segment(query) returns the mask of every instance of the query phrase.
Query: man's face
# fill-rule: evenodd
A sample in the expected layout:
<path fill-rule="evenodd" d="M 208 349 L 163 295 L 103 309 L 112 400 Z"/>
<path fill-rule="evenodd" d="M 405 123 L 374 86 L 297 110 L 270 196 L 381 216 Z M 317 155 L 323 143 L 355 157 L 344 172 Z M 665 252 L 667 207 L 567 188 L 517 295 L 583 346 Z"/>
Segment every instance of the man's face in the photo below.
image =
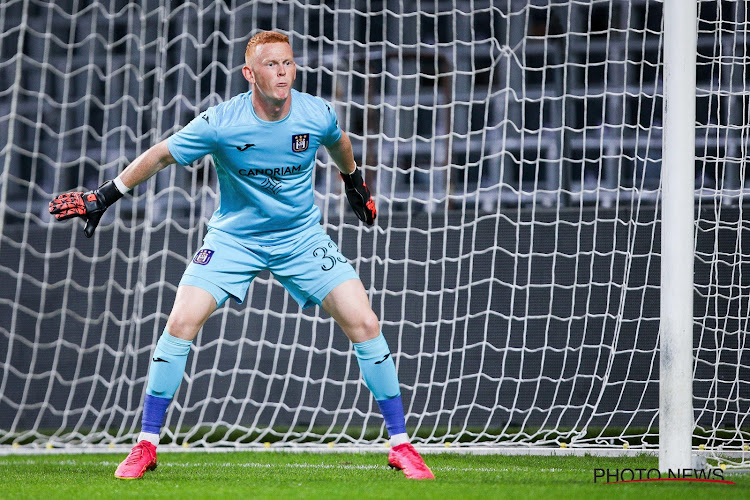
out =
<path fill-rule="evenodd" d="M 257 46 L 248 71 L 242 71 L 250 83 L 255 85 L 258 91 L 266 98 L 277 101 L 284 101 L 290 96 L 292 85 L 296 76 L 296 66 L 293 59 L 293 53 L 290 45 L 286 43 L 268 43 Z"/>

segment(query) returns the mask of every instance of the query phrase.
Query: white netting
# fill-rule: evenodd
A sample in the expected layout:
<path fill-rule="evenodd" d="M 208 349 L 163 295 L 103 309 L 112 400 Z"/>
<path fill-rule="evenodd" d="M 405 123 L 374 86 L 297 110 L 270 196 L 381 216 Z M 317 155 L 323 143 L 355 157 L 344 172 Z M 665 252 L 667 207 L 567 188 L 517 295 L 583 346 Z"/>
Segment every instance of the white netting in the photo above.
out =
<path fill-rule="evenodd" d="M 92 188 L 113 176 L 145 149 L 179 129 L 200 111 L 248 88 L 239 72 L 249 32 L 275 28 L 290 35 L 299 65 L 297 87 L 333 101 L 375 192 L 380 216 L 374 229 L 362 228 L 351 214 L 324 154 L 314 177 L 324 225 L 361 274 L 397 361 L 410 431 L 421 444 L 462 443 L 488 445 L 654 448 L 658 434 L 659 190 L 662 126 L 662 5 L 660 1 L 576 0 L 253 2 L 4 1 L 0 6 L 0 138 L 3 142 L 0 214 L 0 443 L 127 443 L 138 431 L 150 351 L 164 326 L 183 267 L 199 246 L 218 195 L 209 158 L 188 167 L 171 166 L 110 209 L 93 239 L 86 240 L 79 224 L 50 223 L 46 207 L 53 194 L 79 187 Z M 229 303 L 213 316 L 195 342 L 185 378 L 168 417 L 165 442 L 207 445 L 362 443 L 386 436 L 376 405 L 360 380 L 350 344 L 329 318 L 300 311 L 276 281 L 264 273 L 253 282 L 245 307 Z M 748 229 L 743 210 L 748 149 L 747 3 L 700 2 L 698 140 L 701 197 L 696 246 L 696 443 L 742 451 L 748 440 L 750 362 L 745 345 L 749 297 L 741 235 Z"/>
<path fill-rule="evenodd" d="M 700 2 L 699 7 L 699 41 L 697 65 L 697 104 L 696 149 L 699 169 L 697 207 L 695 277 L 695 339 L 694 404 L 698 433 L 708 438 L 704 445 L 715 456 L 746 465 L 750 458 L 750 349 L 748 334 L 750 311 L 750 251 L 748 247 L 747 178 L 747 163 L 750 156 L 750 36 L 750 5 L 746 2 Z M 727 452 L 735 452 L 734 457 L 726 458 Z"/>

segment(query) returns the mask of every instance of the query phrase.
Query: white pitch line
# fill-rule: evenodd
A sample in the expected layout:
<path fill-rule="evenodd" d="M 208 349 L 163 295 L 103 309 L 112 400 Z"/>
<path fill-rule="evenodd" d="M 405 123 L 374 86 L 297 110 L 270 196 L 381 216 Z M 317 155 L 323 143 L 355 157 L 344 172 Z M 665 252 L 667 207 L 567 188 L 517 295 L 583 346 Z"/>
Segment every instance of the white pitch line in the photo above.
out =
<path fill-rule="evenodd" d="M 260 468 L 264 469 L 283 468 L 314 469 L 372 470 L 378 470 L 387 467 L 386 465 L 327 464 L 311 464 L 301 463 L 279 464 L 257 463 L 233 463 L 229 462 L 208 464 L 200 463 L 168 463 L 160 462 L 158 467 L 163 468 L 177 467 L 194 468 L 219 467 L 226 468 Z M 558 469 L 560 468 L 542 469 L 524 467 L 508 468 L 468 467 L 463 468 L 447 466 L 448 467 L 431 467 L 432 471 L 449 472 L 486 472 L 491 473 L 527 471 L 546 472 L 580 472 L 588 470 Z M 92 465 L 116 467 L 120 462 L 104 461 L 98 462 L 70 460 L 50 461 L 27 459 L 28 460 L 16 461 L 0 460 L 0 465 L 48 465 L 69 466 Z"/>

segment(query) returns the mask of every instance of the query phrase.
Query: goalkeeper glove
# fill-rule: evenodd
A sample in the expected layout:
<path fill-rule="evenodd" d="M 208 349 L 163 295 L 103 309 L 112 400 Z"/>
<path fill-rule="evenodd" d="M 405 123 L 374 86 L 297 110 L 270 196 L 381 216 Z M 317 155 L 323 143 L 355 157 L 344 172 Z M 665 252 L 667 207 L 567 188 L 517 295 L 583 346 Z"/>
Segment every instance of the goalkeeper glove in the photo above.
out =
<path fill-rule="evenodd" d="M 350 174 L 339 173 L 345 185 L 345 191 L 347 198 L 357 217 L 368 225 L 372 225 L 377 215 L 377 211 L 369 190 L 359 170 L 355 166 L 355 170 Z"/>
<path fill-rule="evenodd" d="M 123 195 L 111 180 L 106 182 L 96 189 L 88 192 L 71 192 L 60 194 L 49 203 L 49 211 L 58 220 L 65 220 L 74 217 L 82 217 L 86 223 L 84 230 L 85 236 L 91 238 L 101 218 L 108 207 L 120 199 Z"/>

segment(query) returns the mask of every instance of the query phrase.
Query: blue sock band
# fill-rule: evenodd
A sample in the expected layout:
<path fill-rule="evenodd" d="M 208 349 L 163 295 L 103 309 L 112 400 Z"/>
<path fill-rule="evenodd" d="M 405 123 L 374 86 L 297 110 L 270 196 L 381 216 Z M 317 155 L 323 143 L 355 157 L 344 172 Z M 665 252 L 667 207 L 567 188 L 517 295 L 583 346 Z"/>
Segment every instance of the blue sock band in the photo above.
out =
<path fill-rule="evenodd" d="M 386 424 L 389 435 L 405 432 L 405 422 L 398 378 L 393 360 L 385 338 L 381 333 L 378 337 L 364 342 L 353 344 L 360 369 L 363 379 L 377 401 Z"/>
<path fill-rule="evenodd" d="M 153 433 L 159 433 L 167 408 L 182 380 L 190 347 L 192 342 L 174 337 L 165 330 L 159 340 L 153 355 L 150 367 L 142 420 L 143 431 Z"/>
<path fill-rule="evenodd" d="M 389 436 L 406 432 L 404 411 L 401 397 L 400 395 L 393 398 L 377 402 L 384 419 Z"/>
<path fill-rule="evenodd" d="M 163 423 L 165 414 L 171 399 L 158 397 L 147 394 L 145 397 L 144 402 L 142 418 L 142 431 L 155 434 L 159 434 Z"/>

